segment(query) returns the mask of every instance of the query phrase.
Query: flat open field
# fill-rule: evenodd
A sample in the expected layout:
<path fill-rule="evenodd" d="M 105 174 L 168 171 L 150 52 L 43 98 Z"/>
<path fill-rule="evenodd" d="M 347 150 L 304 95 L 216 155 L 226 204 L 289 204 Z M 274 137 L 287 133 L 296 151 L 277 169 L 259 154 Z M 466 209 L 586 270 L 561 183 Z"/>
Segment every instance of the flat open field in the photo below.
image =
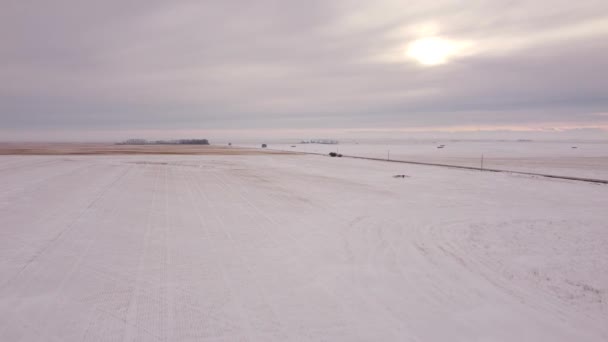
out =
<path fill-rule="evenodd" d="M 517 175 L 297 154 L 262 154 L 254 155 L 126 155 L 0 156 L 0 341 L 604 341 L 608 340 L 608 187 L 604 185 Z"/>
<path fill-rule="evenodd" d="M 173 145 L 169 144 L 147 145 L 120 145 L 104 143 L 0 143 L 0 155 L 122 155 L 163 154 L 186 155 L 248 155 L 271 154 L 283 154 L 288 152 L 273 151 L 258 149 L 208 145 L 181 145 L 177 144 Z"/>
<path fill-rule="evenodd" d="M 483 166 L 487 168 L 575 177 L 590 178 L 608 180 L 608 142 L 554 142 L 532 141 L 528 142 L 502 141 L 398 141 L 390 143 L 341 143 L 337 145 L 309 144 L 270 144 L 269 148 L 275 150 L 321 153 L 325 154 L 337 151 L 345 155 L 397 160 L 403 160 L 432 163 L 448 164 L 471 167 L 480 167 L 483 154 Z M 260 145 L 244 145 L 256 148 Z M 436 148 L 443 144 L 444 148 Z"/>

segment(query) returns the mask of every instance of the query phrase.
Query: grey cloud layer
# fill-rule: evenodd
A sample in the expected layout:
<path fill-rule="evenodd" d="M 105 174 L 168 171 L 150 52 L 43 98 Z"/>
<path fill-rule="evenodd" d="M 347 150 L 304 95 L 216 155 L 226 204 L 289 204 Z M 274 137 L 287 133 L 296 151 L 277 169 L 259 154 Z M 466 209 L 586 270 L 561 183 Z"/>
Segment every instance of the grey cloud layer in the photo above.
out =
<path fill-rule="evenodd" d="M 608 79 L 603 71 L 608 70 L 608 4 L 604 1 L 497 1 L 463 5 L 462 1 L 332 1 L 94 1 L 59 0 L 55 1 L 1 0 L 0 27 L 0 126 L 11 129 L 38 128 L 206 128 L 425 127 L 459 125 L 522 125 L 542 123 L 605 124 L 607 117 L 596 114 L 608 111 Z M 404 46 L 417 37 L 416 26 L 430 22 L 436 24 L 442 37 L 475 41 L 477 50 L 438 67 L 423 67 L 405 58 Z"/>

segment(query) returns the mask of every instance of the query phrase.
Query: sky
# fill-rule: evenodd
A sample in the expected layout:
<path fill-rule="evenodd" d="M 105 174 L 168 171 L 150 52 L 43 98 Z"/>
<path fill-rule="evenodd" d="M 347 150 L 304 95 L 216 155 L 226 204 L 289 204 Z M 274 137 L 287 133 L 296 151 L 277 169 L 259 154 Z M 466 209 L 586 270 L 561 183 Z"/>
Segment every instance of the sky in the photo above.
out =
<path fill-rule="evenodd" d="M 350 135 L 406 137 L 457 134 L 475 136 L 527 137 L 531 136 L 608 139 L 608 1 L 585 0 L 485 1 L 408 0 L 346 1 L 317 0 L 297 1 L 73 0 L 0 0 L 0 140 L 106 140 L 131 138 L 238 137 L 273 136 L 284 138 L 338 137 Z"/>

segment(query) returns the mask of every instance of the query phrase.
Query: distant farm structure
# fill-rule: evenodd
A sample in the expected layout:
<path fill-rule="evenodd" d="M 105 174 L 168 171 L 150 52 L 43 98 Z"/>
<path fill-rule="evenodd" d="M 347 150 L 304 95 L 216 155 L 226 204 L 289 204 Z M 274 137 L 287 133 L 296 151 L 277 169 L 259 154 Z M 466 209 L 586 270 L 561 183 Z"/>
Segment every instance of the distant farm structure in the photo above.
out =
<path fill-rule="evenodd" d="M 145 139 L 129 139 L 124 141 L 116 144 L 121 145 L 209 145 L 209 141 L 206 139 L 191 139 L 169 140 L 157 140 L 149 141 Z"/>
<path fill-rule="evenodd" d="M 336 140 L 328 139 L 313 139 L 309 140 L 304 140 L 299 143 L 303 144 L 338 144 L 340 143 Z"/>

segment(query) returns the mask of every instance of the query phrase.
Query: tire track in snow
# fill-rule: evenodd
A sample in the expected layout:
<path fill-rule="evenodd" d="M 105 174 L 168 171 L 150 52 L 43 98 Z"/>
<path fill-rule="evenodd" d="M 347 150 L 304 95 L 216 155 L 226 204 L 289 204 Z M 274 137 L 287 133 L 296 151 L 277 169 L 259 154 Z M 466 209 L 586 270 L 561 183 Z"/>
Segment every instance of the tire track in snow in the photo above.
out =
<path fill-rule="evenodd" d="M 60 241 L 63 236 L 74 229 L 75 225 L 81 218 L 85 216 L 88 212 L 107 192 L 111 188 L 126 175 L 132 168 L 128 168 L 113 181 L 109 184 L 84 208 L 80 214 L 67 225 L 65 229 L 62 230 L 48 242 L 23 265 L 19 270 L 16 275 L 9 279 L 0 287 L 0 291 L 4 290 L 8 285 L 26 271 L 28 267 L 40 257 L 44 255 L 47 251 Z"/>
<path fill-rule="evenodd" d="M 4 284 L 18 272 L 22 265 L 38 253 L 45 245 L 49 241 L 85 209 L 89 201 L 93 201 L 99 193 L 121 173 L 112 168 L 111 172 L 104 172 L 102 177 L 96 177 L 92 182 L 90 174 L 81 172 L 73 174 L 71 178 L 42 188 L 31 196 L 21 198 L 0 209 L 0 224 L 3 228 L 0 233 L 0 261 L 3 268 L 2 278 L 0 284 Z M 68 184 L 75 184 L 86 183 L 82 186 L 74 187 Z M 56 197 L 61 194 L 60 200 Z"/>
<path fill-rule="evenodd" d="M 258 214 L 271 224 L 277 230 L 281 230 L 279 223 L 272 218 L 257 206 L 248 198 L 242 193 L 247 193 L 246 189 L 248 185 L 241 183 L 241 187 L 237 190 L 233 189 L 222 177 L 214 173 L 213 176 L 217 179 L 219 183 L 223 184 L 225 188 L 238 195 L 238 197 Z M 303 255 L 312 260 L 315 256 L 308 249 L 304 247 L 296 237 L 287 230 L 283 229 L 288 239 L 292 241 L 293 245 L 300 250 Z M 393 332 L 395 337 L 402 336 L 400 337 L 407 336 L 411 339 L 417 340 L 413 336 L 409 336 L 404 331 L 403 322 L 389 315 L 383 315 L 386 321 L 391 321 L 399 327 L 400 331 L 398 332 Z M 323 283 L 318 284 L 323 288 L 326 293 L 332 296 L 338 295 Z M 344 314 L 340 315 L 343 317 L 349 316 L 343 313 L 349 312 L 341 300 L 337 302 L 341 309 L 339 310 Z M 274 240 L 276 244 L 280 244 L 281 242 L 275 239 L 272 234 L 266 233 L 269 238 Z M 363 294 L 359 293 L 360 298 L 365 302 L 369 302 Z M 310 222 L 305 221 L 306 226 L 310 227 Z M 390 327 L 383 325 L 384 330 L 385 329 Z M 383 310 L 379 310 L 379 313 L 383 314 Z M 352 325 L 348 328 L 356 327 L 356 325 Z M 348 284 L 348 279 L 343 282 Z M 333 276 L 343 277 L 337 274 Z"/>
<path fill-rule="evenodd" d="M 82 170 L 90 169 L 96 166 L 95 164 L 87 164 L 78 166 L 72 169 L 68 169 L 67 172 L 63 172 L 46 177 L 38 178 L 32 181 L 25 185 L 21 184 L 11 187 L 13 188 L 3 189 L 0 193 L 0 200 L 5 201 L 7 205 L 13 202 L 12 199 L 22 197 L 24 193 L 29 193 L 37 191 L 40 187 L 40 185 L 49 185 L 49 183 L 58 178 L 67 177 Z M 5 206 L 1 206 L 0 209 L 1 209 Z"/>
<path fill-rule="evenodd" d="M 460 302 L 469 302 L 469 300 L 463 300 L 471 295 L 469 291 L 465 291 L 464 288 L 460 288 L 460 295 L 456 296 L 453 292 L 455 287 L 448 285 L 454 280 L 450 278 L 457 274 L 458 263 L 453 267 L 446 267 L 439 264 L 437 268 L 426 267 L 421 263 L 414 268 L 435 271 L 429 272 L 427 271 L 425 276 L 429 280 L 425 282 L 431 286 L 425 286 L 422 294 L 426 293 L 427 300 L 431 298 L 431 302 L 436 302 L 435 306 L 442 306 L 446 304 Z M 335 216 L 340 212 L 344 212 L 338 216 L 352 216 L 352 211 L 346 212 L 339 207 L 331 204 L 325 204 L 331 211 L 330 216 Z M 402 256 L 404 249 L 395 247 L 395 243 L 393 238 L 382 238 L 380 234 L 381 239 L 387 243 L 390 248 L 394 250 L 396 255 Z M 411 226 L 411 224 L 403 224 L 387 218 L 383 218 L 379 223 L 385 222 L 383 225 L 405 226 L 403 227 Z M 411 252 L 407 259 L 400 257 L 396 259 L 401 264 L 400 260 L 411 260 Z M 428 293 L 428 289 L 433 289 L 434 295 L 429 297 Z M 293 177 L 292 182 L 298 182 L 299 177 Z M 279 208 L 279 203 L 275 202 L 274 208 Z M 416 281 L 420 282 L 421 278 L 416 276 Z M 417 286 L 410 286 L 409 289 L 415 289 Z M 382 234 L 382 230 L 379 226 L 378 232 Z M 472 273 L 476 278 L 480 275 Z M 437 300 L 444 297 L 443 302 Z M 466 268 L 462 271 L 470 272 Z M 421 262 L 425 259 L 418 258 Z M 402 265 L 403 269 L 408 266 Z M 422 285 L 418 283 L 418 288 Z M 433 242 L 432 239 L 427 242 Z M 428 264 L 428 260 L 424 263 Z M 440 274 L 441 278 L 437 278 Z M 461 264 L 461 267 L 465 266 Z M 463 278 L 461 275 L 459 278 Z"/>
<path fill-rule="evenodd" d="M 122 180 L 125 175 L 130 169 L 119 175 L 109 184 L 101 190 L 93 201 L 73 220 L 67 226 L 56 238 L 46 245 L 44 249 L 30 259 L 30 262 L 22 268 L 20 273 L 15 276 L 5 283 L 0 292 L 5 292 L 13 283 L 17 278 L 25 276 L 26 272 L 30 270 L 29 266 L 33 265 L 35 261 L 44 257 L 53 250 L 54 250 L 57 244 L 64 242 L 64 237 L 76 227 L 76 225 L 90 210 L 118 181 Z M 82 257 L 88 250 L 92 242 L 92 238 L 90 242 L 74 263 L 60 282 L 54 295 L 53 300 L 44 311 L 50 311 L 56 303 L 60 292 L 64 288 L 68 278 L 74 274 L 75 270 L 82 261 Z M 17 291 L 22 292 L 27 291 L 36 277 L 32 276 L 28 280 L 20 284 Z M 40 331 L 40 327 L 32 327 L 28 322 L 23 322 L 24 326 L 29 326 L 29 330 L 37 334 L 39 338 L 49 338 L 49 336 L 44 336 Z M 20 301 L 23 296 L 14 296 L 13 301 Z M 6 326 L 1 335 L 6 336 L 9 326 Z M 12 318 L 18 320 L 18 315 Z M 49 314 L 45 315 L 48 319 Z"/>
<path fill-rule="evenodd" d="M 141 171 L 141 175 L 132 179 L 141 180 L 140 188 L 126 188 L 123 192 L 130 191 L 121 198 L 127 198 L 126 206 L 121 207 L 122 210 L 114 218 L 122 217 L 127 213 L 131 214 L 129 209 L 133 199 L 140 201 L 143 197 L 150 205 L 142 205 L 142 212 L 131 218 L 140 218 L 143 224 L 139 226 L 135 225 L 128 229 L 113 222 L 108 227 L 104 242 L 117 243 L 121 248 L 133 251 L 135 246 L 140 246 L 139 254 L 132 252 L 133 260 L 122 257 L 117 261 L 128 266 L 132 266 L 133 272 L 120 274 L 107 273 L 117 267 L 114 263 L 108 265 L 109 269 L 104 270 L 103 265 L 97 265 L 100 269 L 92 268 L 87 270 L 97 276 L 105 285 L 95 292 L 94 308 L 90 312 L 86 330 L 82 335 L 84 341 L 99 341 L 124 339 L 126 329 L 131 329 L 136 332 L 135 339 L 156 340 L 165 340 L 162 330 L 166 326 L 158 324 L 151 327 L 144 323 L 159 323 L 155 322 L 138 321 L 142 313 L 147 319 L 163 312 L 161 307 L 157 312 L 149 312 L 139 304 L 134 312 L 135 322 L 129 322 L 129 310 L 135 299 L 139 302 L 142 298 L 150 299 L 146 292 L 135 286 L 137 282 L 136 276 L 144 246 L 143 237 L 147 228 L 146 224 L 151 214 L 150 208 L 153 204 L 152 199 L 158 186 L 161 170 L 153 165 L 139 165 L 135 168 Z M 125 251 L 115 249 L 107 252 L 123 254 Z M 148 182 L 151 186 L 152 197 L 148 196 Z M 161 334 L 156 333 L 153 328 L 161 328 Z M 130 270 L 123 266 L 122 271 Z M 144 305 L 150 301 L 142 301 Z M 165 321 L 161 318 L 161 323 Z"/>
<path fill-rule="evenodd" d="M 231 301 L 239 315 L 241 323 L 245 331 L 245 338 L 250 341 L 252 341 L 253 331 L 248 318 L 244 312 L 240 302 L 237 301 L 239 294 L 236 288 L 229 278 L 228 273 L 226 269 L 226 265 L 224 261 L 219 261 L 222 269 L 222 278 L 232 294 L 235 298 Z M 198 182 L 194 181 L 193 182 L 191 177 L 188 183 L 193 185 L 187 187 L 194 207 L 195 199 L 194 201 L 193 187 L 197 192 L 199 197 L 205 200 L 208 207 L 212 207 L 212 202 L 200 188 Z M 217 215 L 217 211 L 213 210 L 216 220 L 221 227 L 221 231 L 231 243 L 234 246 L 236 246 L 234 239 L 227 230 L 222 219 Z M 200 223 L 202 227 L 206 227 L 209 229 L 202 216 L 199 210 L 195 210 Z"/>
<path fill-rule="evenodd" d="M 30 159 L 31 158 L 27 158 L 24 163 L 20 163 L 17 165 L 10 165 L 7 167 L 0 169 L 0 172 L 9 171 L 14 171 L 15 169 L 26 168 L 31 168 L 32 166 L 37 167 L 41 166 L 42 167 L 47 167 L 50 165 L 56 164 L 61 162 L 61 160 L 57 160 L 56 158 L 50 158 L 43 160 L 36 161 L 29 163 Z"/>
<path fill-rule="evenodd" d="M 48 322 L 51 315 L 53 315 L 59 306 L 60 296 L 64 290 L 69 281 L 77 272 L 79 270 L 96 240 L 94 239 L 95 231 L 92 231 L 88 237 L 88 241 L 82 251 L 78 255 L 61 281 L 59 286 L 53 296 L 52 302 L 46 310 L 47 312 L 47 322 Z M 132 167 L 128 167 L 125 171 L 116 181 L 110 184 L 108 188 L 104 190 L 103 194 L 87 207 L 89 209 L 101 201 L 102 198 L 107 195 L 114 187 L 121 180 L 131 171 Z M 111 204 L 111 209 L 101 219 L 102 222 L 108 220 L 113 217 L 113 214 L 117 212 L 119 208 L 119 202 L 114 200 Z M 46 341 L 49 336 L 48 330 L 49 328 L 49 323 L 45 323 L 39 335 L 39 341 Z M 58 338 L 54 337 L 52 338 L 56 340 Z M 88 229 L 93 230 L 95 227 Z"/>
<path fill-rule="evenodd" d="M 438 263 L 434 277 L 431 273 L 427 273 L 426 277 L 429 278 L 428 284 L 436 291 L 432 298 L 428 296 L 427 297 L 436 301 L 437 298 L 445 297 L 446 300 L 454 299 L 456 298 L 453 293 L 447 292 L 436 284 L 449 284 L 451 281 L 450 274 L 456 274 L 454 269 L 451 271 L 449 266 L 447 269 Z M 380 236 L 383 241 L 388 244 L 389 248 L 394 250 L 396 255 L 401 256 L 397 258 L 397 261 L 404 260 L 411 260 L 412 254 L 407 255 L 408 258 L 404 258 L 401 252 L 405 249 L 396 247 L 395 244 L 394 237 L 384 237 Z M 330 212 L 327 214 L 331 216 L 336 216 L 339 211 L 345 213 L 338 216 L 352 217 L 352 211 L 346 212 L 340 208 L 331 204 L 320 205 L 320 207 L 332 208 L 326 210 Z M 417 225 L 405 224 L 401 223 L 395 220 L 385 218 L 377 223 L 385 222 L 382 224 L 397 227 L 401 226 L 405 227 L 410 226 L 414 227 Z M 420 258 L 423 258 L 419 261 L 424 261 L 423 255 L 428 253 L 428 247 L 422 247 L 418 245 L 414 245 L 419 251 Z M 462 301 L 462 299 L 470 295 L 465 291 L 458 297 L 458 301 Z M 292 177 L 290 185 L 294 182 L 299 182 L 300 177 Z M 280 208 L 280 205 L 275 198 L 273 207 L 276 208 Z M 434 269 L 431 267 L 426 267 L 421 264 L 416 267 L 422 269 Z M 438 272 L 443 268 L 441 280 L 437 278 Z M 383 229 L 378 226 L 378 233 L 382 234 Z M 427 241 L 432 243 L 434 239 L 426 239 Z M 480 275 L 473 272 L 475 277 L 479 277 Z M 464 269 L 462 270 L 468 273 L 469 269 Z M 242 183 L 241 188 L 247 188 Z M 270 178 L 281 178 L 274 174 L 275 177 Z M 441 301 L 436 304 L 441 306 Z M 463 268 L 466 265 L 460 264 Z M 404 265 L 401 267 L 404 268 L 408 266 Z M 417 276 L 417 281 L 421 280 Z M 428 288 L 422 293 L 427 292 Z M 410 232 L 414 232 L 418 230 L 413 230 Z M 425 262 L 428 264 L 429 259 Z M 259 198 L 259 193 L 256 194 Z M 280 211 L 278 209 L 274 212 Z M 445 273 L 446 270 L 450 272 Z M 272 197 L 269 194 L 268 197 Z"/>
<path fill-rule="evenodd" d="M 135 282 L 133 285 L 133 291 L 127 309 L 123 336 L 122 341 L 127 342 L 134 341 L 138 335 L 138 331 L 142 330 L 147 333 L 156 340 L 162 340 L 160 336 L 157 336 L 148 331 L 143 326 L 142 328 L 137 320 L 139 299 L 143 279 L 144 266 L 149 247 L 150 232 L 152 228 L 152 216 L 158 196 L 158 180 L 160 172 L 158 172 L 159 166 L 153 164 L 153 168 L 157 170 L 157 174 L 154 179 L 153 192 L 148 211 L 144 235 L 142 238 L 142 247 L 139 258 L 138 265 L 136 272 Z"/>
<path fill-rule="evenodd" d="M 408 335 L 403 332 L 407 330 L 403 325 L 403 321 L 386 312 L 386 307 L 375 301 L 371 301 L 368 293 L 364 293 L 357 287 L 353 287 L 351 290 L 356 292 L 360 301 L 371 307 L 375 307 L 377 312 L 383 316 L 385 322 L 393 322 L 401 332 L 395 332 L 395 338 L 402 337 Z M 336 211 L 342 211 L 334 205 L 327 205 L 313 206 L 312 202 L 304 204 L 316 211 L 322 210 L 325 216 L 332 217 L 347 226 L 352 222 L 347 217 L 352 215 L 343 216 L 336 214 Z M 247 189 L 250 185 L 241 182 L 239 188 L 242 193 L 241 195 L 254 207 L 256 207 L 258 212 L 263 213 L 266 219 L 276 227 L 280 227 L 280 224 L 259 208 L 246 198 L 249 193 Z M 290 217 L 290 222 L 302 222 L 307 232 L 314 231 L 315 226 L 308 220 L 298 217 Z M 264 190 L 261 194 L 266 196 L 268 201 L 273 203 L 273 208 L 280 208 L 282 204 L 267 193 Z M 297 237 L 292 234 L 288 237 L 297 244 L 301 250 L 305 250 L 309 257 L 314 257 L 301 243 Z M 333 274 L 347 284 L 352 280 L 346 278 L 342 275 L 338 274 Z M 404 272 L 399 272 L 404 280 L 410 280 L 406 277 Z M 398 255 L 397 249 L 391 245 L 394 254 Z M 299 177 L 293 177 L 292 181 L 299 182 Z M 368 267 L 368 271 L 375 273 L 375 271 Z M 326 287 L 328 293 L 333 292 Z M 415 337 L 410 336 L 408 337 L 415 340 Z M 391 241 L 383 241 L 385 244 Z M 301 206 L 303 203 L 296 203 Z M 386 324 L 383 329 L 387 329 Z M 260 193 L 255 194 L 259 197 Z"/>
<path fill-rule="evenodd" d="M 166 307 L 167 317 L 165 330 L 167 341 L 174 341 L 175 315 L 175 293 L 174 276 L 173 247 L 173 237 L 175 233 L 173 232 L 172 225 L 169 219 L 169 213 L 172 212 L 169 203 L 169 188 L 167 183 L 168 179 L 167 173 L 171 170 L 172 180 L 176 177 L 173 175 L 174 168 L 170 166 L 165 166 L 165 201 L 164 209 L 165 247 L 166 270 L 165 287 L 167 294 L 167 300 Z M 177 190 L 173 192 L 177 194 Z"/>
<path fill-rule="evenodd" d="M 525 286 L 521 283 L 510 281 L 505 276 L 502 269 L 490 260 L 473 255 L 470 249 L 463 245 L 467 241 L 463 241 L 462 236 L 468 236 L 467 231 L 462 232 L 466 226 L 472 223 L 468 220 L 456 220 L 430 225 L 426 231 L 429 236 L 426 240 L 437 241 L 436 246 L 437 250 L 444 255 L 456 260 L 470 272 L 484 279 L 498 290 L 528 308 L 539 311 L 546 315 L 550 315 L 564 324 L 572 326 L 573 319 L 585 323 L 593 322 L 597 326 L 603 326 L 608 320 L 604 317 L 600 317 L 596 315 L 585 314 L 585 319 L 580 321 L 579 313 L 573 314 L 555 294 L 550 293 L 541 288 Z M 455 228 L 462 227 L 457 234 L 451 231 Z"/>
<path fill-rule="evenodd" d="M 286 328 L 286 324 L 282 318 L 285 316 L 281 309 L 270 300 L 271 296 L 258 278 L 254 269 L 250 266 L 250 262 L 238 252 L 241 249 L 237 249 L 237 254 L 241 264 L 247 272 L 258 293 L 261 296 L 262 304 L 270 308 L 273 318 L 277 320 L 279 325 L 277 334 L 281 334 L 280 341 L 287 339 L 288 334 Z M 276 246 L 280 246 L 278 240 L 270 234 L 266 227 L 256 223 L 256 217 L 246 210 L 241 205 L 239 209 L 235 205 L 243 203 L 238 199 L 231 198 L 227 200 L 231 203 L 231 211 L 238 212 L 245 215 L 249 218 L 247 228 L 254 227 L 259 230 L 254 233 L 249 232 L 247 236 L 253 236 L 257 238 L 262 237 L 271 242 Z M 214 204 L 214 202 L 207 196 L 207 200 L 214 209 L 214 213 L 216 213 L 216 219 L 222 222 L 222 227 L 227 232 L 227 225 L 222 217 L 218 213 L 222 212 L 221 208 Z M 216 182 L 212 182 L 220 191 L 208 191 L 214 193 L 221 193 L 227 196 L 231 193 L 230 188 L 225 184 Z M 235 247 L 239 245 L 239 241 L 230 233 L 226 233 L 229 235 L 232 243 Z M 215 174 L 216 170 L 206 172 L 208 177 L 211 173 Z M 251 242 L 247 241 L 244 243 L 248 244 Z M 246 228 L 239 226 L 236 228 Z M 243 229 L 239 232 L 244 233 Z"/>
<path fill-rule="evenodd" d="M 234 327 L 222 326 L 221 316 L 212 316 L 221 312 L 225 300 L 218 301 L 217 290 L 213 286 L 214 274 L 212 265 L 218 265 L 220 270 L 226 269 L 226 262 L 222 255 L 217 253 L 224 248 L 226 242 L 219 238 L 224 237 L 230 243 L 227 232 L 220 230 L 216 233 L 213 225 L 208 218 L 208 214 L 203 217 L 202 212 L 216 209 L 209 204 L 210 199 L 204 196 L 205 191 L 201 189 L 198 180 L 192 173 L 187 173 L 193 168 L 178 166 L 177 171 L 182 181 L 184 193 L 188 195 L 188 199 L 182 198 L 182 207 L 193 207 L 185 212 L 191 214 L 192 212 L 197 233 L 202 227 L 204 230 L 199 242 L 203 244 L 199 248 L 207 253 L 202 255 L 200 251 L 191 250 L 191 248 L 181 248 L 182 258 L 187 257 L 184 263 L 189 269 L 196 270 L 202 268 L 205 272 L 198 275 L 195 279 L 199 280 L 202 275 L 205 283 L 201 288 L 199 283 L 182 283 L 182 287 L 195 286 L 193 290 L 198 289 L 216 294 L 210 303 L 205 303 L 206 310 L 195 303 L 180 303 L 181 307 L 185 307 L 196 312 L 201 317 L 205 317 L 201 328 L 194 328 L 191 321 L 179 321 L 180 327 L 187 328 L 179 332 L 186 335 L 191 339 L 217 340 L 222 339 L 234 340 L 238 336 L 225 329 Z M 227 298 L 230 308 L 234 310 L 237 317 L 234 321 L 238 321 L 238 310 L 235 300 L 232 296 L 234 291 L 229 290 Z M 218 276 L 221 280 L 222 288 L 229 288 L 228 271 L 220 271 Z M 179 293 L 186 296 L 194 296 L 195 294 L 184 289 L 179 289 Z M 205 201 L 205 206 L 197 205 L 201 200 Z M 189 232 L 190 239 L 196 238 L 191 234 L 194 232 Z M 236 249 L 238 254 L 238 249 L 233 246 L 229 249 Z M 239 258 L 244 265 L 244 258 Z M 206 255 L 211 251 L 213 255 Z M 210 331 L 212 337 L 208 336 Z M 197 264 L 192 265 L 193 261 Z M 210 279 L 211 283 L 207 284 Z"/>

